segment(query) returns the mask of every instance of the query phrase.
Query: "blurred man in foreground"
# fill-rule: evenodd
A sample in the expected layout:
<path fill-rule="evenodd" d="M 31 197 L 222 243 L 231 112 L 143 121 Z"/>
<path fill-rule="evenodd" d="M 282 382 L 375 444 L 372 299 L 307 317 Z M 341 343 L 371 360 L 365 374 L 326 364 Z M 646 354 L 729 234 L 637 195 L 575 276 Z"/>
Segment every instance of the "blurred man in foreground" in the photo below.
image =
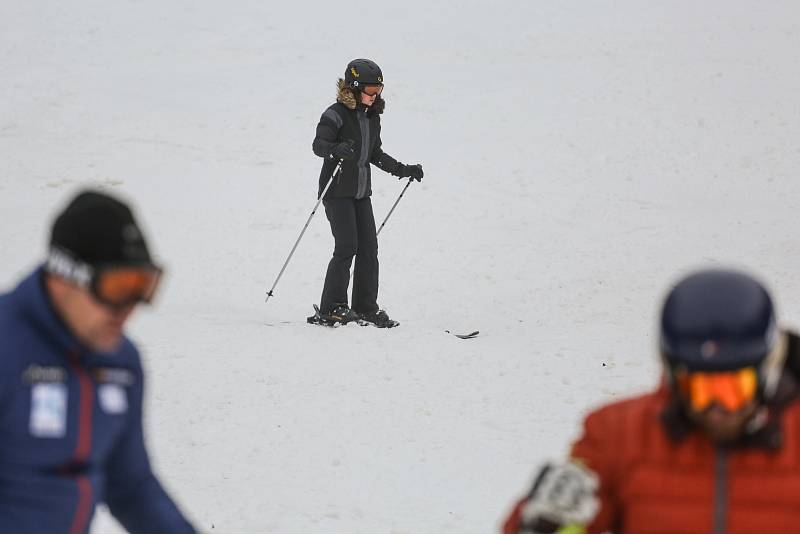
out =
<path fill-rule="evenodd" d="M 54 221 L 47 260 L 11 292 L 0 297 L 0 531 L 12 533 L 86 534 L 97 503 L 104 502 L 124 527 L 134 533 L 189 533 L 194 531 L 152 473 L 142 434 L 143 374 L 137 349 L 123 334 L 124 325 L 138 304 L 153 299 L 162 271 L 153 261 L 129 207 L 110 196 L 90 191 L 79 194 Z"/>
<path fill-rule="evenodd" d="M 726 271 L 700 271 L 680 281 L 669 294 L 662 310 L 660 344 L 666 381 L 652 393 L 602 407 L 587 416 L 582 437 L 573 445 L 570 462 L 543 466 L 529 494 L 517 504 L 503 526 L 503 534 L 569 532 L 612 533 L 719 533 L 794 532 L 800 528 L 800 404 L 798 400 L 798 337 L 778 328 L 770 295 L 757 281 L 742 273 Z"/>

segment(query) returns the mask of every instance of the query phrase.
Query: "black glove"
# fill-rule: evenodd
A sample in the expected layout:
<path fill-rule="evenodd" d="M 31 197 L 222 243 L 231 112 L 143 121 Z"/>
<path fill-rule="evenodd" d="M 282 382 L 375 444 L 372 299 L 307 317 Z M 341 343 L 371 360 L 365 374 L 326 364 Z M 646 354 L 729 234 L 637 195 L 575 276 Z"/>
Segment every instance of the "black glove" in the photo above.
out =
<path fill-rule="evenodd" d="M 353 140 L 347 139 L 333 146 L 331 153 L 331 155 L 335 158 L 343 160 L 350 160 L 355 157 L 355 153 L 354 144 Z"/>
<path fill-rule="evenodd" d="M 398 163 L 398 165 L 395 174 L 399 179 L 406 178 L 410 178 L 419 182 L 423 178 L 424 174 L 421 164 L 409 165 Z"/>

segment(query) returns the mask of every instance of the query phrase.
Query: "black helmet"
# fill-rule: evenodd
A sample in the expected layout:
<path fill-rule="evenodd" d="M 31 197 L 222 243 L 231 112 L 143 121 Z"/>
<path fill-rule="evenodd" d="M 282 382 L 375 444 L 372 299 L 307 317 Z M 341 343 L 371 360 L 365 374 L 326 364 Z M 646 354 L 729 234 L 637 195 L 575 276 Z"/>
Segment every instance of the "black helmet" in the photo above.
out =
<path fill-rule="evenodd" d="M 383 78 L 381 68 L 374 62 L 367 59 L 355 59 L 348 64 L 345 73 L 345 82 L 349 88 L 359 88 L 364 85 L 383 85 Z"/>
<path fill-rule="evenodd" d="M 705 270 L 693 274 L 683 279 L 671 290 L 664 304 L 661 317 L 660 348 L 668 373 L 672 379 L 677 371 L 726 371 L 752 366 L 758 370 L 760 390 L 771 393 L 779 377 L 785 352 L 777 325 L 772 301 L 766 289 L 757 281 L 743 273 L 721 270 Z"/>

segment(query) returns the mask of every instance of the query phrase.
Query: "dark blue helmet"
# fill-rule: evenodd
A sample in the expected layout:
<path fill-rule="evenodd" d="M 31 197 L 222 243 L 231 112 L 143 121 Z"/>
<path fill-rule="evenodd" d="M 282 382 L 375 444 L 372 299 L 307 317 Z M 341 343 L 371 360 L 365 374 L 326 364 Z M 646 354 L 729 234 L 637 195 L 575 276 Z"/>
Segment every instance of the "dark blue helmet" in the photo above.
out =
<path fill-rule="evenodd" d="M 383 85 L 383 78 L 381 69 L 376 63 L 368 59 L 354 59 L 347 65 L 345 73 L 345 81 L 347 86 L 352 88 L 357 89 L 364 85 Z"/>
<path fill-rule="evenodd" d="M 781 368 L 773 361 L 784 357 L 783 350 L 776 350 L 780 337 L 772 301 L 767 291 L 759 282 L 740 272 L 720 270 L 707 270 L 694 273 L 680 281 L 671 291 L 667 297 L 662 310 L 660 344 L 661 354 L 671 376 L 676 370 L 697 371 L 721 371 L 753 366 L 758 369 L 761 380 L 774 381 Z"/>
<path fill-rule="evenodd" d="M 689 370 L 702 370 L 711 371 L 735 369 L 758 364 L 765 358 L 774 344 L 777 333 L 774 311 L 769 294 L 758 282 L 743 274 L 736 272 L 714 270 L 695 273 L 680 281 L 669 294 L 664 305 L 661 320 L 661 350 L 669 363 L 684 366 Z"/>

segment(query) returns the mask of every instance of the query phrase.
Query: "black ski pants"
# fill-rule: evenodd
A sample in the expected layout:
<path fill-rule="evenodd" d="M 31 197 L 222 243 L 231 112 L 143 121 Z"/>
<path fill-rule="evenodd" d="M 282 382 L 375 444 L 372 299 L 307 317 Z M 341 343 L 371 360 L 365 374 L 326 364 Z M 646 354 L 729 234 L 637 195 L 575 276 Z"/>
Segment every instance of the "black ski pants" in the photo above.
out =
<path fill-rule="evenodd" d="M 370 197 L 360 199 L 350 198 L 334 198 L 323 200 L 324 207 L 335 241 L 333 256 L 329 263 L 319 309 L 323 312 L 330 312 L 338 303 L 347 304 L 351 264 L 355 256 L 355 266 L 353 272 L 352 309 L 362 314 L 377 311 L 378 277 L 379 271 L 376 229 Z"/>

